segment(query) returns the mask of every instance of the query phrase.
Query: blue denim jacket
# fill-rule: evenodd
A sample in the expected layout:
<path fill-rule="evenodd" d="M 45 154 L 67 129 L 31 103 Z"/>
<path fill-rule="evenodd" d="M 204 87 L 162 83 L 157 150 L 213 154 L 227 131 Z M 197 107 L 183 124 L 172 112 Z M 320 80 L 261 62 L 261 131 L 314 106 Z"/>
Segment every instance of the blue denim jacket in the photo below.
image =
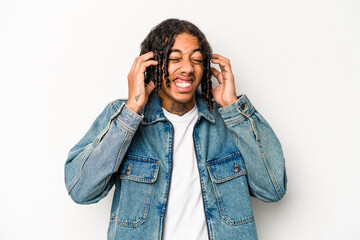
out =
<path fill-rule="evenodd" d="M 173 129 L 171 124 L 165 117 L 158 98 L 151 94 L 145 107 L 138 116 L 125 105 L 127 100 L 117 100 L 109 103 L 103 112 L 99 115 L 86 134 L 70 151 L 65 166 L 65 181 L 68 193 L 76 203 L 89 204 L 97 202 L 106 196 L 114 184 L 116 186 L 111 209 L 108 239 L 161 239 L 169 189 L 171 183 L 173 144 Z M 214 109 L 209 111 L 206 103 L 201 100 L 197 92 L 196 100 L 199 114 L 197 122 L 194 128 L 193 135 L 204 204 L 204 210 L 210 239 L 216 240 L 225 239 L 257 239 L 255 223 L 250 199 L 250 195 L 266 202 L 278 201 L 285 195 L 287 182 L 284 159 L 280 143 L 270 126 L 254 107 L 245 94 L 240 96 L 237 101 L 223 108 L 214 102 Z"/>

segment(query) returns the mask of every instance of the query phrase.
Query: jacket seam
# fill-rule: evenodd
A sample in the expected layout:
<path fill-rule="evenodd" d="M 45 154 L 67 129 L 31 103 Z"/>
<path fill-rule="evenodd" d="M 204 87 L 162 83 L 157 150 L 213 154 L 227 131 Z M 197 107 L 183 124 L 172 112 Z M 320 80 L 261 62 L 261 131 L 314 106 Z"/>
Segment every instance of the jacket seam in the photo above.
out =
<path fill-rule="evenodd" d="M 152 175 L 152 179 L 148 179 L 134 176 L 128 177 L 130 176 L 121 176 L 120 174 L 119 178 L 122 179 L 132 180 L 133 181 L 147 183 L 154 183 L 156 181 L 158 174 L 159 168 L 159 164 L 157 163 L 153 163 L 157 165 L 156 166 L 154 173 Z"/>
<path fill-rule="evenodd" d="M 246 170 L 243 170 L 239 172 L 222 178 L 218 179 L 216 179 L 213 173 L 210 169 L 208 169 L 210 173 L 211 180 L 216 183 L 223 183 L 230 180 L 235 178 L 238 177 L 243 176 L 247 174 Z"/>
<path fill-rule="evenodd" d="M 112 174 L 114 174 L 115 170 L 115 168 L 116 170 L 118 165 L 119 159 L 120 157 L 122 152 L 124 143 L 127 141 L 129 135 L 125 130 L 125 138 L 120 147 L 119 152 L 117 155 L 116 162 L 112 170 L 112 173 L 105 179 L 105 183 L 103 188 L 102 191 L 103 192 L 105 191 L 106 187 L 109 182 L 111 178 Z"/>
<path fill-rule="evenodd" d="M 130 227 L 139 227 L 143 223 L 146 221 L 150 205 L 151 198 L 154 185 L 155 184 L 151 184 L 150 186 L 149 184 L 147 196 L 143 213 L 143 217 L 142 215 L 138 220 L 134 222 L 122 220 L 116 220 L 116 223 L 119 225 Z"/>
<path fill-rule="evenodd" d="M 255 109 L 252 105 L 252 107 L 249 111 L 248 114 L 246 114 L 239 110 L 238 108 L 236 109 L 238 113 L 242 114 L 237 116 L 223 121 L 229 126 L 229 127 L 234 126 L 243 122 L 247 119 L 248 119 L 252 116 L 255 111 Z"/>
<path fill-rule="evenodd" d="M 236 153 L 234 153 L 228 154 L 228 155 L 221 158 L 209 161 L 208 165 L 207 163 L 208 166 L 214 164 L 221 162 L 233 157 L 240 155 L 240 152 Z M 216 162 L 211 162 L 214 161 Z"/>
<path fill-rule="evenodd" d="M 93 145 L 92 146 L 85 155 L 82 160 L 82 164 L 81 164 L 79 173 L 69 185 L 67 189 L 69 194 L 75 185 L 76 185 L 80 178 L 82 174 L 83 167 L 85 163 L 88 159 L 91 153 L 95 150 L 99 143 L 107 132 L 110 130 L 111 124 L 113 120 L 119 113 L 118 114 L 116 110 L 111 116 L 109 121 L 106 127 L 100 134 L 98 138 L 96 138 L 96 142 L 91 144 Z M 107 105 L 110 105 L 115 111 L 114 107 L 113 102 L 109 104 Z M 126 129 L 122 129 L 126 132 L 124 133 L 127 134 L 127 133 Z M 120 108 L 117 110 L 121 110 L 121 108 Z M 124 141 L 121 146 L 123 146 Z"/>
<path fill-rule="evenodd" d="M 219 207 L 220 215 L 223 221 L 230 226 L 237 225 L 239 225 L 250 222 L 254 220 L 254 216 L 252 215 L 248 217 L 238 219 L 234 220 L 231 220 L 225 216 L 223 207 L 222 202 L 220 199 L 220 196 L 219 191 L 216 185 L 216 183 L 212 182 L 215 191 L 215 195 Z"/>
<path fill-rule="evenodd" d="M 79 180 L 81 176 L 83 167 L 90 154 L 91 153 L 92 153 L 95 148 L 96 147 L 92 146 L 84 157 L 83 157 L 81 166 L 80 167 L 80 171 L 71 183 L 69 184 L 68 189 L 68 190 L 69 195 L 71 191 Z"/>
<path fill-rule="evenodd" d="M 270 167 L 264 152 L 262 149 L 262 145 L 260 143 L 260 139 L 254 123 L 252 118 L 249 118 L 251 127 L 256 139 L 255 138 L 258 148 L 258 150 L 261 155 L 266 168 L 270 178 L 273 186 L 277 194 L 279 199 L 283 198 L 282 197 L 282 194 L 280 193 L 279 186 L 273 173 L 273 172 Z"/>

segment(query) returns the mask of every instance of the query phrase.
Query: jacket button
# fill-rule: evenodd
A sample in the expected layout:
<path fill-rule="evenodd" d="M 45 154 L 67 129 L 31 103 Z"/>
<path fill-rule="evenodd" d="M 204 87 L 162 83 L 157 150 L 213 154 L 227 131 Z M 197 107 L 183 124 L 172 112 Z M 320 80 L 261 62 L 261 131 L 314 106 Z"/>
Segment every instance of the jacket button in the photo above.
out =
<path fill-rule="evenodd" d="M 245 104 L 243 102 L 240 106 L 241 110 L 244 110 L 245 108 Z"/>
<path fill-rule="evenodd" d="M 128 175 L 126 176 L 130 175 L 131 171 L 131 168 L 129 163 L 127 170 L 126 168 L 125 173 L 125 175 Z"/>
<path fill-rule="evenodd" d="M 240 169 L 236 163 L 234 165 L 234 170 L 236 173 L 240 172 Z"/>

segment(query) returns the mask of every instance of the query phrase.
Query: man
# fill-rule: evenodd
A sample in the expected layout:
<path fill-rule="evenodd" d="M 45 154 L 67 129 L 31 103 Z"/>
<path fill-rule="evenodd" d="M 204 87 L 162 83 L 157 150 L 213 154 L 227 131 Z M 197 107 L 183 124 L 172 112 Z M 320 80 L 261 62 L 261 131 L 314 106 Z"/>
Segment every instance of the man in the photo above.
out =
<path fill-rule="evenodd" d="M 287 182 L 284 159 L 280 143 L 271 128 L 245 95 L 236 96 L 234 78 L 229 60 L 220 55 L 211 53 L 211 49 L 203 33 L 191 23 L 174 19 L 167 19 L 152 30 L 142 44 L 141 54 L 134 62 L 128 76 L 129 91 L 127 100 L 117 100 L 110 103 L 95 121 L 84 137 L 71 149 L 65 165 L 65 180 L 68 192 L 75 202 L 83 204 L 94 203 L 105 197 L 115 183 L 116 186 L 111 210 L 108 239 L 248 239 L 257 239 L 255 223 L 250 199 L 250 195 L 267 202 L 278 201 L 285 195 Z M 220 83 L 214 90 L 211 86 L 211 75 Z M 220 71 L 210 67 L 211 63 L 220 66 Z M 201 91 L 197 88 L 201 85 Z"/>

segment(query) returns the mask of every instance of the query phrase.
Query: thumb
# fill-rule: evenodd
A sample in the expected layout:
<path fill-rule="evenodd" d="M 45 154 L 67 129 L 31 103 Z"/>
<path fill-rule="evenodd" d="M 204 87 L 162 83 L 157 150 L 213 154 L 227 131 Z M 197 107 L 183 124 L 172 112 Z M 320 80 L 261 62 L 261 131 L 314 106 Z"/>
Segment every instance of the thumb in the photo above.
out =
<path fill-rule="evenodd" d="M 147 96 L 149 96 L 153 90 L 154 90 L 155 86 L 153 81 L 150 81 L 146 87 L 145 89 L 146 95 Z"/>

